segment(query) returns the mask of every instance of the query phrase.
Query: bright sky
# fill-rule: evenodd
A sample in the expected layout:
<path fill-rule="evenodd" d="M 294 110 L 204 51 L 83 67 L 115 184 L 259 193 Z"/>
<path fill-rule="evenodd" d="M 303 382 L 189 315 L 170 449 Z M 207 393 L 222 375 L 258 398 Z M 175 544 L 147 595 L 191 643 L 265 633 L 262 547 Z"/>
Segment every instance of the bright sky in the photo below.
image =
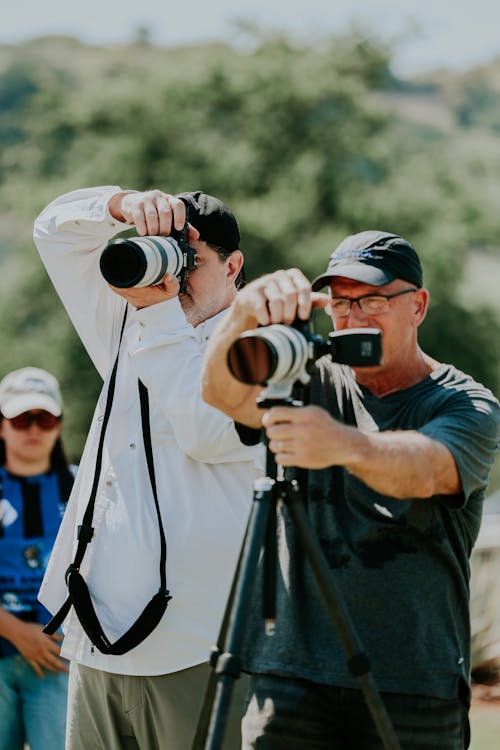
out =
<path fill-rule="evenodd" d="M 469 2 L 454 0 L 306 0 L 300 3 L 289 0 L 179 0 L 140 0 L 132 3 L 125 0 L 82 0 L 78 3 L 61 0 L 6 0 L 0 27 L 0 43 L 14 43 L 45 34 L 69 34 L 87 43 L 112 44 L 130 41 L 139 27 L 148 27 L 152 43 L 170 46 L 193 42 L 213 40 L 236 41 L 234 19 L 244 19 L 257 23 L 263 30 L 285 30 L 296 36 L 314 38 L 325 34 L 341 32 L 353 22 L 382 39 L 396 40 L 395 64 L 398 73 L 410 74 L 441 66 L 462 68 L 488 61 L 500 54 L 500 3 L 493 0 L 476 0 Z"/>

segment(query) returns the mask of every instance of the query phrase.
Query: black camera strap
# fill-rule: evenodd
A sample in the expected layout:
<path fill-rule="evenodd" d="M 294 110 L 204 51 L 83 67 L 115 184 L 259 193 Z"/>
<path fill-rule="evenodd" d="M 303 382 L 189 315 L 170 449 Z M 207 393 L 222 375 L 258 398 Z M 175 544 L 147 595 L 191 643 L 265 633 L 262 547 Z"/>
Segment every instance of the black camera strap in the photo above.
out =
<path fill-rule="evenodd" d="M 160 587 L 134 623 L 119 639 L 112 643 L 105 634 L 97 616 L 87 584 L 80 572 L 80 567 L 88 545 L 92 539 L 94 531 L 92 524 L 95 503 L 102 465 L 105 432 L 109 421 L 115 388 L 119 354 L 126 318 L 125 312 L 120 335 L 118 350 L 110 378 L 97 454 L 93 484 L 89 500 L 81 524 L 78 528 L 78 545 L 73 562 L 66 571 L 65 578 L 69 594 L 65 602 L 43 630 L 50 635 L 58 629 L 73 606 L 83 629 L 93 644 L 104 654 L 119 655 L 126 653 L 137 646 L 156 628 L 166 609 L 171 597 L 166 585 L 166 541 L 158 498 L 151 439 L 148 391 L 142 382 L 138 380 L 142 428 L 145 452 L 158 522 L 160 538 Z"/>

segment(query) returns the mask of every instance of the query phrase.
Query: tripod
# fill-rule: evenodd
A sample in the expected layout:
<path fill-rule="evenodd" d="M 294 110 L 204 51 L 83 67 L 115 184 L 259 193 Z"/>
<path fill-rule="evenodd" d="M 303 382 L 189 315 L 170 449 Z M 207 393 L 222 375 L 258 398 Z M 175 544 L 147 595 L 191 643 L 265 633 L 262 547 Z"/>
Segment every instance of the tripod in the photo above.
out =
<path fill-rule="evenodd" d="M 210 659 L 212 670 L 207 687 L 194 741 L 191 750 L 220 750 L 224 736 L 225 722 L 230 702 L 233 683 L 241 674 L 241 665 L 238 650 L 243 639 L 246 611 L 261 550 L 264 549 L 264 590 L 263 613 L 267 633 L 272 633 L 275 616 L 274 607 L 276 552 L 276 511 L 278 503 L 283 503 L 287 508 L 299 541 L 305 552 L 329 615 L 345 653 L 349 672 L 359 685 L 385 750 L 400 750 L 400 745 L 374 681 L 368 658 L 363 652 L 359 639 L 351 623 L 339 589 L 316 539 L 307 515 L 301 489 L 297 480 L 285 480 L 282 468 L 275 463 L 273 454 L 266 448 L 266 476 L 256 480 L 251 511 L 235 575 L 218 638 Z M 303 406 L 302 401 L 290 399 L 284 400 L 261 399 L 259 406 L 269 408 L 274 405 Z"/>

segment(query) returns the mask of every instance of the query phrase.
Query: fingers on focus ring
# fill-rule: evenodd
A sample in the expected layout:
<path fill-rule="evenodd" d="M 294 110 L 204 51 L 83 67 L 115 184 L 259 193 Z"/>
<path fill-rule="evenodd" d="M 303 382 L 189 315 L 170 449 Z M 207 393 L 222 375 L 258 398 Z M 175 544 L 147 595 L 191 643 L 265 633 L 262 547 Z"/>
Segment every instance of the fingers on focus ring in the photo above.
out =
<path fill-rule="evenodd" d="M 297 311 L 300 318 L 304 320 L 308 319 L 311 313 L 311 285 L 309 281 L 299 269 L 294 268 L 289 271 L 290 276 L 297 291 Z"/>
<path fill-rule="evenodd" d="M 291 269 L 286 271 L 279 271 L 270 279 L 265 289 L 268 300 L 271 322 L 282 322 L 290 324 L 298 314 L 303 318 L 309 317 L 310 309 L 310 284 L 299 269 Z"/>
<path fill-rule="evenodd" d="M 270 321 L 272 323 L 276 323 L 283 322 L 284 304 L 284 295 L 280 285 L 277 279 L 268 282 L 265 289 L 265 294 L 269 311 Z"/>
<path fill-rule="evenodd" d="M 172 225 L 172 208 L 170 204 L 169 199 L 166 194 L 160 194 L 156 200 L 156 208 L 158 219 L 158 230 L 157 234 L 166 236 L 171 233 Z"/>
<path fill-rule="evenodd" d="M 278 278 L 278 284 L 281 296 L 281 318 L 284 323 L 292 323 L 297 314 L 298 294 L 298 289 L 294 282 L 293 276 L 288 272 L 283 272 Z"/>

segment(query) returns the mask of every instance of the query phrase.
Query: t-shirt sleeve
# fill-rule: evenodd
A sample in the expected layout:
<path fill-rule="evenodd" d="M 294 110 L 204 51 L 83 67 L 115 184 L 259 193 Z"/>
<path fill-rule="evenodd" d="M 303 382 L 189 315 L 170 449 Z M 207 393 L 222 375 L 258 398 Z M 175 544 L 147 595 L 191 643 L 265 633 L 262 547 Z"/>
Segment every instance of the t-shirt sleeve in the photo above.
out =
<path fill-rule="evenodd" d="M 420 428 L 420 432 L 446 445 L 454 457 L 461 482 L 465 504 L 473 494 L 484 493 L 487 487 L 490 473 L 499 445 L 500 433 L 500 409 L 498 403 L 487 390 L 481 391 L 476 386 L 474 390 L 457 392 L 452 398 L 447 399 L 434 418 Z"/>

